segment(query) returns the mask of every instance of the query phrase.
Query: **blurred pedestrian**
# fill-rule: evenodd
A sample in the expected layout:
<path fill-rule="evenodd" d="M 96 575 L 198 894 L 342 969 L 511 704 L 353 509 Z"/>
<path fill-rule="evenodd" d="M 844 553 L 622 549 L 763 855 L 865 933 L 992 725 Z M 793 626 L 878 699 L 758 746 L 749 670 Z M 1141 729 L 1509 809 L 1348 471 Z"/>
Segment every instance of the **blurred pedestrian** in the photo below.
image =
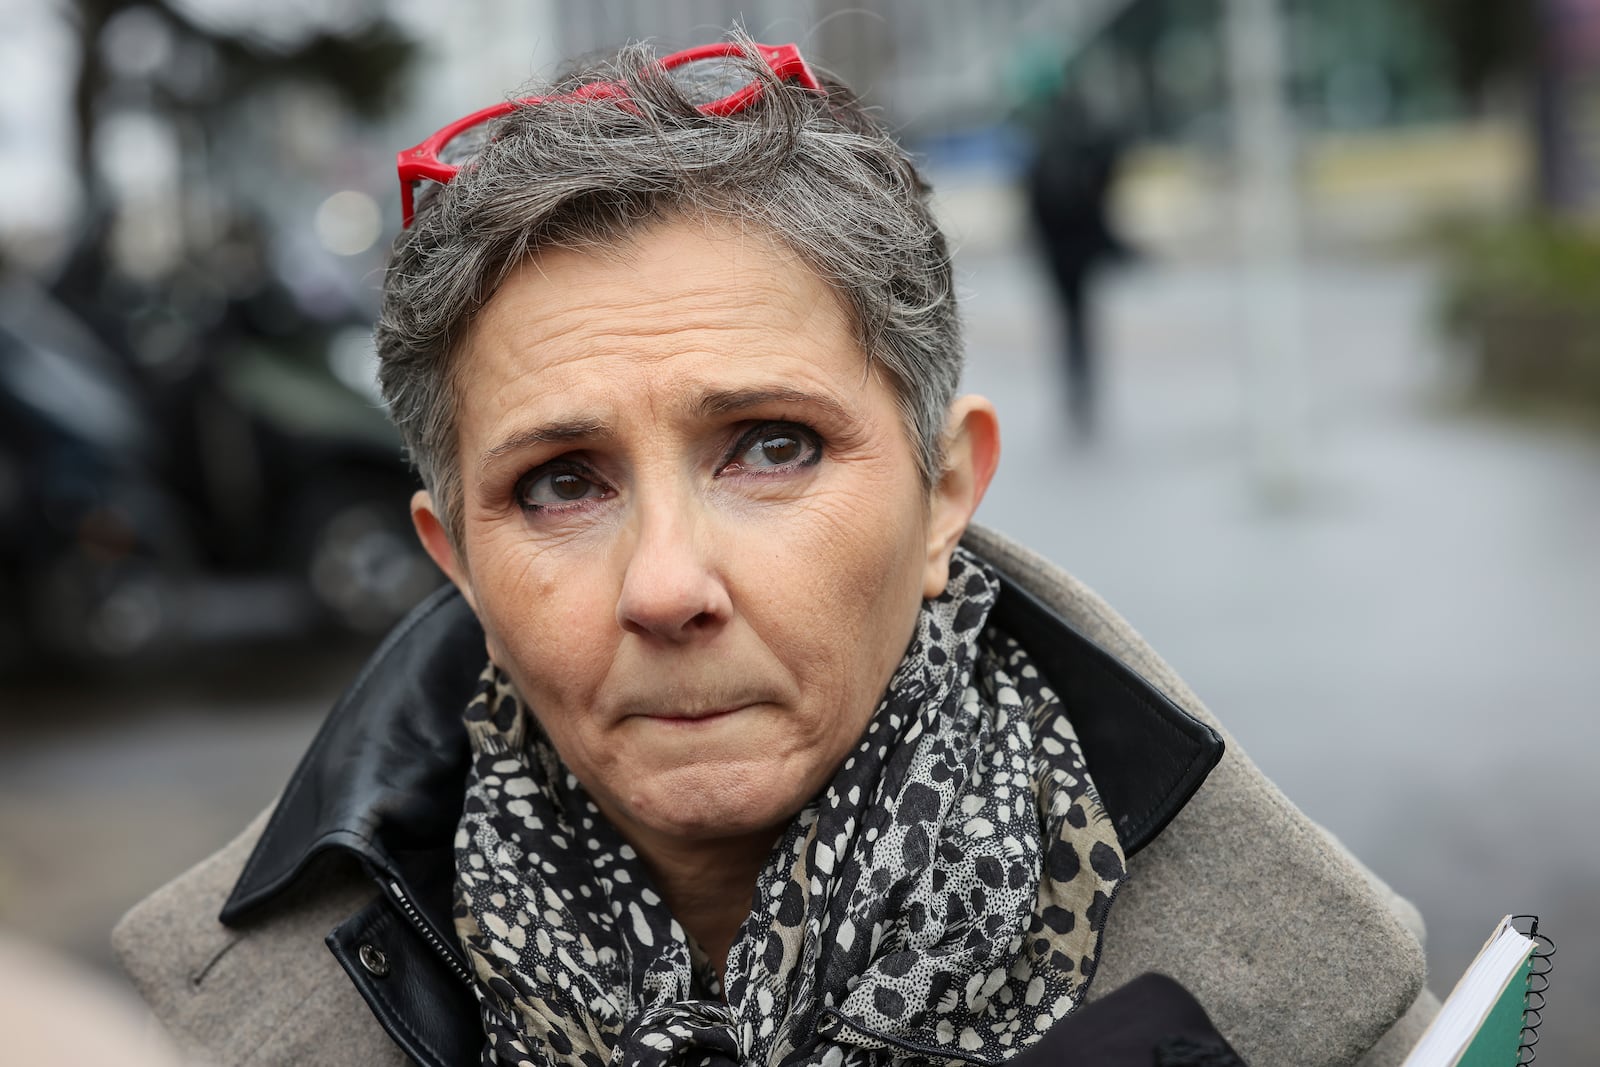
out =
<path fill-rule="evenodd" d="M 1035 238 L 1051 281 L 1061 319 L 1060 347 L 1072 424 L 1082 438 L 1093 436 L 1098 412 L 1097 335 L 1094 308 L 1096 274 L 1107 264 L 1129 252 L 1112 227 L 1109 202 L 1122 150 L 1121 140 L 1113 130 L 1093 119 L 1074 93 L 1063 89 L 1036 124 L 1034 156 L 1026 174 L 1027 202 Z"/>

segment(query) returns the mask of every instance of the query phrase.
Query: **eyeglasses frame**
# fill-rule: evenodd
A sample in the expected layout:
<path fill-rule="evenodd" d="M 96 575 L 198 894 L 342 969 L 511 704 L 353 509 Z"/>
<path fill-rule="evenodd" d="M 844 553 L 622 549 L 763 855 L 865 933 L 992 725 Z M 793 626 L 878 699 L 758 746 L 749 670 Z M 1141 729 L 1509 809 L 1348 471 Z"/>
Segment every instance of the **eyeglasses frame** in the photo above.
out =
<path fill-rule="evenodd" d="M 468 130 L 524 107 L 554 102 L 615 100 L 625 107 L 628 94 L 622 82 L 602 81 L 586 84 L 569 93 L 521 98 L 491 105 L 449 123 L 418 144 L 397 153 L 397 170 L 401 188 L 403 228 L 410 228 L 414 218 L 414 188 L 425 179 L 445 186 L 457 175 L 464 164 L 445 163 L 438 155 L 451 140 Z M 754 45 L 757 52 L 779 79 L 795 81 L 806 89 L 820 93 L 826 91 L 793 43 L 781 45 Z M 719 42 L 686 49 L 656 60 L 662 71 L 709 59 L 742 57 L 747 54 L 743 46 L 734 42 Z M 721 117 L 737 114 L 754 104 L 762 95 L 762 83 L 755 80 L 728 95 L 697 107 L 702 115 Z"/>

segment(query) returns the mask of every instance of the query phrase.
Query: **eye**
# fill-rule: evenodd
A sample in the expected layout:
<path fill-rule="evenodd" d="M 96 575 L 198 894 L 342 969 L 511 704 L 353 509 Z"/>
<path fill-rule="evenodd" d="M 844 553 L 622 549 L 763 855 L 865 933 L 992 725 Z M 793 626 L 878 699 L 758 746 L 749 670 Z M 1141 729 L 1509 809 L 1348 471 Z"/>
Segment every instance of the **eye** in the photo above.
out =
<path fill-rule="evenodd" d="M 580 470 L 564 466 L 555 468 L 543 467 L 531 472 L 520 481 L 516 488 L 517 503 L 526 510 L 535 511 L 562 507 L 581 503 L 587 500 L 603 498 L 609 492 L 605 487 Z"/>
<path fill-rule="evenodd" d="M 806 428 L 793 423 L 770 423 L 757 426 L 740 438 L 724 466 L 723 470 L 762 472 L 787 470 L 812 465 L 822 457 L 820 443 L 815 433 Z"/>

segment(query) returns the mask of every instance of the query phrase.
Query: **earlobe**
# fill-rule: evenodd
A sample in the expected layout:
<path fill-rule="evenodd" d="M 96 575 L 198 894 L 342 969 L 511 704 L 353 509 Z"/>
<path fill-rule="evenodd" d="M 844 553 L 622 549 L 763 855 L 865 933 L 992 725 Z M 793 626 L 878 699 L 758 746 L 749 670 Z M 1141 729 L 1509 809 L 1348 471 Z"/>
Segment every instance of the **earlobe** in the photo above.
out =
<path fill-rule="evenodd" d="M 410 505 L 412 521 L 420 542 L 432 560 L 457 588 L 476 613 L 475 599 L 464 568 L 431 499 L 431 494 L 424 490 L 419 490 L 413 494 Z"/>
<path fill-rule="evenodd" d="M 950 558 L 983 498 L 999 462 L 1000 448 L 998 416 L 992 403 L 983 397 L 968 395 L 956 399 L 951 405 L 947 421 L 944 445 L 944 466 L 939 483 L 934 487 L 929 527 L 923 593 L 926 599 L 943 593 L 948 580 Z"/>

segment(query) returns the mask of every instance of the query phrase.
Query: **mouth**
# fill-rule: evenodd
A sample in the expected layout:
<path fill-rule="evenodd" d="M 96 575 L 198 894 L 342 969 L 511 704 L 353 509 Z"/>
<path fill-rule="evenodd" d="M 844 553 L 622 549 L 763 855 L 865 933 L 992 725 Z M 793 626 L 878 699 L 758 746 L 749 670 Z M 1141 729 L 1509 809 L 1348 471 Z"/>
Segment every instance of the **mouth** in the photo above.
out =
<path fill-rule="evenodd" d="M 639 713 L 639 717 L 668 725 L 687 728 L 719 722 L 753 706 L 753 704 L 738 704 L 723 707 L 704 709 L 668 709 Z"/>

